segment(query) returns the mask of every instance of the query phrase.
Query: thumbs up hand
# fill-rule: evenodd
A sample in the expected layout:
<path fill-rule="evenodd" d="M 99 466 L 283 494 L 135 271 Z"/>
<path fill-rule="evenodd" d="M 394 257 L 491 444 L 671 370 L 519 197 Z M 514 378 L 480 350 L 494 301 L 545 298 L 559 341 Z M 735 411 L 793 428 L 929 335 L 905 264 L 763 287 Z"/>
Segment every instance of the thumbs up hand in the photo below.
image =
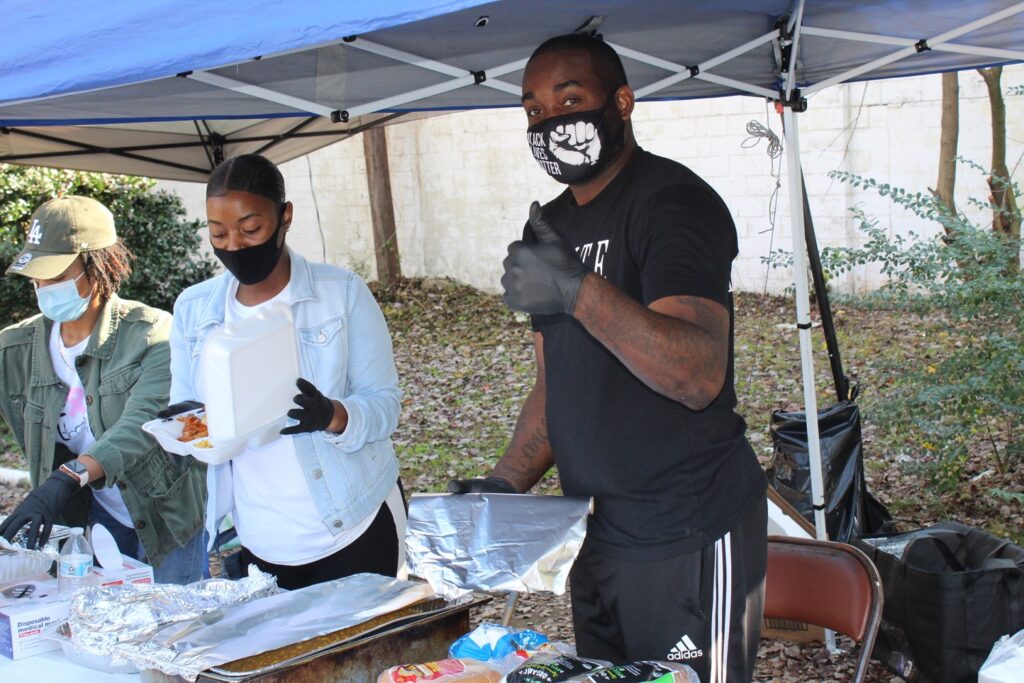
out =
<path fill-rule="evenodd" d="M 587 272 L 585 267 L 568 244 L 562 240 L 544 218 L 539 203 L 535 201 L 530 206 L 530 224 L 538 241 L 530 244 L 520 240 L 509 244 L 508 254 L 503 263 L 505 272 L 500 281 L 504 289 L 503 301 L 512 309 L 533 314 L 573 313 L 580 286 Z"/>

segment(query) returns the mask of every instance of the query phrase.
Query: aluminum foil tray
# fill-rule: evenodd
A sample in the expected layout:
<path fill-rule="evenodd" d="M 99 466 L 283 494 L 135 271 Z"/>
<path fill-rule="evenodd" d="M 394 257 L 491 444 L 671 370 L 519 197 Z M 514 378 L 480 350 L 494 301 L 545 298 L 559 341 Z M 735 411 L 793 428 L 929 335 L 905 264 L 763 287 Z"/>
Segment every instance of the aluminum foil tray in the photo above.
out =
<path fill-rule="evenodd" d="M 53 525 L 49 539 L 43 549 L 30 551 L 25 549 L 26 539 L 24 529 L 15 536 L 13 544 L 9 544 L 4 540 L 0 538 L 0 585 L 19 580 L 21 577 L 44 573 L 48 572 L 52 564 L 59 556 L 59 542 L 69 536 L 69 528 L 61 525 Z M 0 515 L 0 522 L 6 519 L 6 515 Z"/>
<path fill-rule="evenodd" d="M 360 624 L 312 639 L 215 667 L 203 672 L 201 678 L 230 682 L 266 675 L 284 669 L 379 638 L 391 636 L 413 627 L 420 626 L 455 612 L 484 604 L 493 598 L 488 595 L 476 593 L 450 601 L 439 597 L 420 602 L 380 616 Z"/>

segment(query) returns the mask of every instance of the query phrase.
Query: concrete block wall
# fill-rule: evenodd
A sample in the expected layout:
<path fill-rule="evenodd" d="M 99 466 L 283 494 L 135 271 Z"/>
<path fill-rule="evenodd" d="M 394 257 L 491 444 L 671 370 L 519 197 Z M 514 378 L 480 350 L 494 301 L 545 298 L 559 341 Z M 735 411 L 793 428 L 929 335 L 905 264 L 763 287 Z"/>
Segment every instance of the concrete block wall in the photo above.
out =
<path fill-rule="evenodd" d="M 488 291 L 500 291 L 501 264 L 508 243 L 520 236 L 530 201 L 553 198 L 563 188 L 539 170 L 525 144 L 525 116 L 517 109 L 458 112 L 391 125 L 386 130 L 402 272 L 407 276 L 450 277 Z M 798 116 L 801 155 L 819 246 L 855 245 L 863 238 L 849 209 L 859 207 L 893 232 L 933 235 L 939 228 L 893 205 L 889 200 L 829 177 L 830 170 L 848 171 L 915 192 L 934 187 L 937 174 L 941 92 L 940 75 L 838 85 L 811 97 L 808 111 Z M 740 253 L 734 264 L 733 282 L 735 290 L 780 292 L 792 285 L 792 272 L 769 270 L 763 261 L 771 249 L 792 251 L 788 181 L 783 157 L 773 160 L 767 154 L 767 141 L 750 137 L 746 125 L 755 120 L 781 136 L 781 119 L 758 97 L 729 97 L 695 101 L 638 103 L 633 128 L 642 147 L 686 164 L 713 185 L 731 207 L 739 235 Z M 359 136 L 281 165 L 296 214 L 288 242 L 306 256 L 350 267 L 369 279 L 375 278 L 372 233 L 361 142 Z M 992 159 L 988 93 L 979 74 L 961 72 L 959 154 L 987 167 Z M 956 203 L 975 221 L 986 225 L 992 217 L 966 200 L 989 196 L 984 176 L 961 165 L 957 179 Z M 1020 161 L 1024 151 L 1024 96 L 1007 96 L 1008 164 L 1021 179 Z M 838 279 L 833 285 L 846 292 L 872 290 L 883 281 L 877 269 L 865 268 Z M 205 217 L 202 185 L 164 182 L 160 184 L 181 194 L 191 217 Z M 1004 68 L 1003 89 L 1024 84 L 1024 65 Z"/>

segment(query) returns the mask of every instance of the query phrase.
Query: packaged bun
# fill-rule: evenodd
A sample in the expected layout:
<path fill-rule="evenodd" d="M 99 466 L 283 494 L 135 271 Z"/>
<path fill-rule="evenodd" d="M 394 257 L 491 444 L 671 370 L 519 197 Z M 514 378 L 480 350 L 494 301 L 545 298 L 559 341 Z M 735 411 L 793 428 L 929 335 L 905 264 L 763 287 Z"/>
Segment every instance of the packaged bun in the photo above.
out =
<path fill-rule="evenodd" d="M 406 664 L 388 668 L 379 675 L 376 683 L 419 683 L 423 682 L 440 683 L 498 683 L 502 677 L 501 673 L 476 660 L 466 659 L 445 659 L 418 664 Z"/>

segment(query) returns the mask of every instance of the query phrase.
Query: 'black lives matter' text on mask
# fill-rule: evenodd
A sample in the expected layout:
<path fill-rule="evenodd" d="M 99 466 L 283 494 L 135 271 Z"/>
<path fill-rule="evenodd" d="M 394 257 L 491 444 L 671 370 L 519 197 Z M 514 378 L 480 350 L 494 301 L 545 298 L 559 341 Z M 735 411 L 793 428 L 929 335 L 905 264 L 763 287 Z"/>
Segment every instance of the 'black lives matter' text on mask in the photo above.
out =
<path fill-rule="evenodd" d="M 213 248 L 214 253 L 228 271 L 238 279 L 241 284 L 250 285 L 260 282 L 268 277 L 276 265 L 284 249 L 283 239 L 278 245 L 279 238 L 282 227 L 282 216 L 279 215 L 277 228 L 268 240 L 260 244 L 231 251 L 217 248 Z"/>
<path fill-rule="evenodd" d="M 621 144 L 625 126 L 618 114 L 613 95 L 606 104 L 598 109 L 550 118 L 528 128 L 528 143 L 535 158 L 543 170 L 555 180 L 567 184 L 573 184 L 585 181 L 601 170 L 614 156 Z M 608 123 L 610 118 L 619 125 Z"/>

